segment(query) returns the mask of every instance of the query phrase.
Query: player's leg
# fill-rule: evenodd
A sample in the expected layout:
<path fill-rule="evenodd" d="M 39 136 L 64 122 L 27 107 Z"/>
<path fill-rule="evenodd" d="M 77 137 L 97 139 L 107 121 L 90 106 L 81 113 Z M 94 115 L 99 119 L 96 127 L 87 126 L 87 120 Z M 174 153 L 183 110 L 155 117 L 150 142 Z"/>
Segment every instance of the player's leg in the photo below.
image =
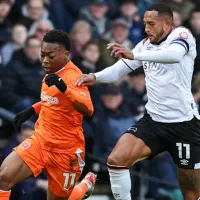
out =
<path fill-rule="evenodd" d="M 184 122 L 177 123 L 173 123 L 165 125 L 168 129 L 168 135 L 166 135 L 165 142 L 169 144 L 169 148 L 168 150 L 173 158 L 174 162 L 178 167 L 178 175 L 179 183 L 182 193 L 184 196 L 185 200 L 200 200 L 200 121 L 194 117 L 192 120 Z"/>
<path fill-rule="evenodd" d="M 178 168 L 178 176 L 179 180 L 180 188 L 185 199 L 186 200 L 199 200 L 200 198 L 200 169 L 188 169 Z"/>
<path fill-rule="evenodd" d="M 57 200 L 68 199 L 74 188 L 79 178 L 82 171 L 84 164 L 85 166 L 84 157 L 84 152 L 79 148 L 73 152 L 65 153 L 57 153 L 44 151 L 44 155 L 46 159 L 46 169 L 48 177 L 48 181 L 49 189 L 48 196 L 47 200 Z M 85 186 L 84 191 L 88 190 L 87 186 Z"/>
<path fill-rule="evenodd" d="M 122 200 L 131 200 L 130 189 L 131 191 L 131 182 L 129 168 L 131 166 L 135 163 L 140 160 L 142 160 L 150 156 L 151 155 L 151 151 L 149 147 L 140 139 L 129 133 L 126 133 L 120 138 L 112 152 L 109 156 L 107 162 L 111 185 L 112 192 L 115 198 L 115 199 Z"/>
<path fill-rule="evenodd" d="M 3 200 L 8 200 L 10 195 L 10 190 L 14 185 L 23 180 L 33 175 L 33 174 L 30 168 L 25 163 L 18 154 L 14 151 L 12 153 L 8 155 L 8 156 L 3 162 L 0 169 L 0 199 Z"/>
<path fill-rule="evenodd" d="M 75 187 L 72 192 L 69 198 L 69 200 L 78 200 L 90 198 L 88 197 L 93 193 L 94 189 L 96 180 L 97 176 L 97 175 L 91 172 L 89 172 L 81 182 L 82 183 L 80 183 L 76 186 Z"/>
<path fill-rule="evenodd" d="M 59 197 L 54 194 L 49 187 L 47 195 L 47 200 L 68 200 L 68 197 Z"/>
<path fill-rule="evenodd" d="M 9 191 L 15 184 L 33 175 L 35 176 L 35 177 L 41 173 L 43 166 L 40 150 L 37 144 L 38 142 L 34 136 L 31 137 L 27 139 L 14 149 L 16 151 L 14 151 L 6 158 L 2 164 L 0 171 L 0 190 L 4 192 L 0 192 L 0 199 L 3 200 L 8 200 L 9 198 L 9 192 L 5 192 L 5 191 Z"/>
<path fill-rule="evenodd" d="M 72 192 L 69 197 L 59 197 L 54 194 L 49 187 L 47 198 L 47 200 L 68 200 L 66 199 L 73 200 L 80 200 L 88 198 L 91 194 L 93 192 L 96 179 L 96 175 L 91 172 L 89 172 L 83 180 L 76 186 L 74 188 Z"/>
<path fill-rule="evenodd" d="M 120 137 L 120 138 L 113 150 L 109 156 L 107 161 L 108 169 L 110 177 L 111 187 L 115 199 L 120 200 L 131 200 L 130 189 L 131 191 L 131 184 L 129 168 L 135 163 L 148 157 L 152 155 L 155 155 L 160 152 L 164 151 L 164 150 L 157 138 L 156 133 L 156 129 L 153 128 L 154 126 L 153 122 L 148 115 L 144 115 L 144 117 L 138 121 L 136 125 L 128 129 L 126 133 Z"/>

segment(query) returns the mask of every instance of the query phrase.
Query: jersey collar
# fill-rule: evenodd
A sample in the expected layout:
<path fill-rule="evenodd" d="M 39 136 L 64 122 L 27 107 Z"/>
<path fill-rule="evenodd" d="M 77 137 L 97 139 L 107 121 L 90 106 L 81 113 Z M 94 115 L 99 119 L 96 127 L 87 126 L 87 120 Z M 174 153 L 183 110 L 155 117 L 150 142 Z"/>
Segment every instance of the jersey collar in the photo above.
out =
<path fill-rule="evenodd" d="M 163 39 L 156 43 L 153 44 L 159 45 L 163 42 L 165 41 L 172 31 L 172 29 Z"/>

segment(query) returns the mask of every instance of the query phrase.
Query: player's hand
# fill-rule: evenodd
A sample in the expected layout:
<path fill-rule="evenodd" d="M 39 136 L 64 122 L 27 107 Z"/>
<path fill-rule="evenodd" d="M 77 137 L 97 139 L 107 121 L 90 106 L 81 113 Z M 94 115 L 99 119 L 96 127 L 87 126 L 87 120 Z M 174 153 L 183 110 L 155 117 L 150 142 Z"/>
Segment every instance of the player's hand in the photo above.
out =
<path fill-rule="evenodd" d="M 96 80 L 96 79 L 95 75 L 91 74 L 84 74 L 80 76 L 77 80 L 75 84 L 75 85 L 79 86 L 83 85 L 84 86 L 89 86 L 94 84 Z"/>
<path fill-rule="evenodd" d="M 16 115 L 13 121 L 13 124 L 16 131 L 20 131 L 20 127 L 22 123 L 26 121 L 34 114 L 35 114 L 35 111 L 33 107 L 29 107 L 31 108 L 28 108 L 16 114 Z"/>
<path fill-rule="evenodd" d="M 48 86 L 49 87 L 53 86 L 54 85 L 63 93 L 66 91 L 67 87 L 67 86 L 64 81 L 63 81 L 61 77 L 60 77 L 56 74 L 50 74 L 45 78 L 45 82 Z"/>
<path fill-rule="evenodd" d="M 112 49 L 111 54 L 111 56 L 115 57 L 128 59 L 130 60 L 134 60 L 134 56 L 132 52 L 128 49 L 121 45 L 116 43 L 111 43 L 107 45 L 107 49 Z"/>

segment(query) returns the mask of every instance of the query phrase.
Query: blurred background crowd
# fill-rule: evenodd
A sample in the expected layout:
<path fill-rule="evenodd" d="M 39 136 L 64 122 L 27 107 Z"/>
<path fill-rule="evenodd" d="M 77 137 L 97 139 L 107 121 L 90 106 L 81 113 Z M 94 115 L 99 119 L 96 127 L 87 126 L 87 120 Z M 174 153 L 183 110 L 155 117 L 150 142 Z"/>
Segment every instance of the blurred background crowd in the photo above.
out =
<path fill-rule="evenodd" d="M 117 59 L 110 56 L 110 51 L 106 49 L 106 45 L 111 42 L 117 42 L 132 50 L 145 36 L 143 21 L 143 15 L 147 7 L 159 0 L 35 0 L 0 0 L 0 154 L 1 162 L 12 150 L 17 145 L 32 134 L 33 127 L 31 123 L 23 125 L 19 133 L 14 131 L 12 124 L 12 118 L 14 114 L 30 106 L 40 100 L 41 82 L 45 74 L 41 66 L 40 53 L 41 42 L 45 33 L 55 28 L 66 31 L 71 36 L 71 50 L 70 59 L 85 73 L 97 72 L 115 63 Z M 105 193 L 110 194 L 110 189 L 105 190 L 107 185 L 109 189 L 108 175 L 106 169 L 106 159 L 120 136 L 143 115 L 147 99 L 143 69 L 139 68 L 115 84 L 98 84 L 89 88 L 95 108 L 94 116 L 83 121 L 84 133 L 86 141 L 87 163 L 85 170 L 92 170 L 100 173 L 97 185 L 103 187 L 95 193 Z M 154 158 L 136 165 L 132 170 L 132 180 L 133 184 L 132 199 L 155 199 L 182 200 L 176 175 L 176 169 L 170 157 L 166 152 Z M 190 29 L 196 39 L 197 45 L 197 55 L 195 66 L 192 93 L 199 108 L 200 102 L 200 0 L 161 0 L 171 6 L 174 16 L 174 27 L 184 26 Z M 47 187 L 47 180 L 44 172 L 36 179 L 31 178 L 19 184 L 13 189 L 11 199 L 16 200 L 41 200 L 45 199 Z M 35 122 L 36 116 L 30 120 Z"/>

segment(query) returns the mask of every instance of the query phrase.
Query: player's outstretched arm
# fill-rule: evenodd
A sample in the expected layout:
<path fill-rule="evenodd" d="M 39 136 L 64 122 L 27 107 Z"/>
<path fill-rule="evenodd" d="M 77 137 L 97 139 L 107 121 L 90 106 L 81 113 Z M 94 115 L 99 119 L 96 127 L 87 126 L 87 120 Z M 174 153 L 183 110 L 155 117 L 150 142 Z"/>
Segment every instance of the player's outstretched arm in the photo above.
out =
<path fill-rule="evenodd" d="M 187 53 L 184 47 L 179 44 L 175 43 L 171 44 L 168 48 L 158 51 L 149 52 L 133 52 L 127 49 L 121 45 L 116 43 L 110 43 L 107 48 L 110 49 L 112 49 L 111 56 L 115 57 L 119 57 L 131 60 L 146 61 L 161 63 L 176 63 L 180 62 L 186 53 Z"/>

